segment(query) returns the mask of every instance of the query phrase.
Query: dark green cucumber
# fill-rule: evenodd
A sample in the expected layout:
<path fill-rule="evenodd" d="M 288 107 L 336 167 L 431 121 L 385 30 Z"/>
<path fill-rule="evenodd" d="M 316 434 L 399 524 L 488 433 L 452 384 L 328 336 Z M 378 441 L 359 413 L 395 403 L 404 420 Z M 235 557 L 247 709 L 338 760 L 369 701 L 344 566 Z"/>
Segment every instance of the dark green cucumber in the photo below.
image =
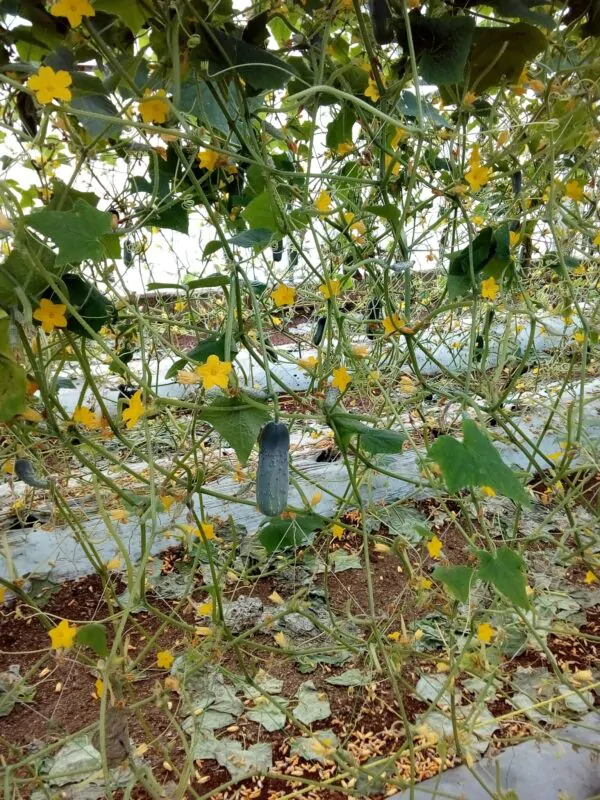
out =
<path fill-rule="evenodd" d="M 318 347 L 322 342 L 325 330 L 327 319 L 328 317 L 322 316 L 317 321 L 313 335 L 313 344 Z"/>
<path fill-rule="evenodd" d="M 387 0 L 370 0 L 369 6 L 370 14 L 374 37 L 378 44 L 386 44 L 392 42 L 394 37 L 394 33 L 391 14 Z"/>
<path fill-rule="evenodd" d="M 267 516 L 276 517 L 283 512 L 287 506 L 289 486 L 289 467 L 288 458 L 290 441 L 288 428 L 284 423 L 271 421 L 264 426 L 259 436 L 259 457 L 256 481 L 256 495 L 257 505 L 260 511 Z"/>

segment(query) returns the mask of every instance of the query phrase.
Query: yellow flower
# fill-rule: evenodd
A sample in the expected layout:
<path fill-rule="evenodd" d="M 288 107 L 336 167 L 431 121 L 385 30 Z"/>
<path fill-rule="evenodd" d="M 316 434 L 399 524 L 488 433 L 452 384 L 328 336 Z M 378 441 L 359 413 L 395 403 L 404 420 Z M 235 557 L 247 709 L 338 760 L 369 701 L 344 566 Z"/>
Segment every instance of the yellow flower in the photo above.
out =
<path fill-rule="evenodd" d="M 328 282 L 319 286 L 319 290 L 322 295 L 326 300 L 335 297 L 339 294 L 340 290 L 340 280 L 330 279 Z"/>
<path fill-rule="evenodd" d="M 472 105 L 477 98 L 477 96 L 474 92 L 470 91 L 466 93 L 465 94 L 463 98 L 463 103 L 466 105 Z"/>
<path fill-rule="evenodd" d="M 583 343 L 585 339 L 585 335 L 584 332 L 580 331 L 576 331 L 573 336 L 574 340 L 579 344 Z"/>
<path fill-rule="evenodd" d="M 396 313 L 389 317 L 385 317 L 383 320 L 383 324 L 384 330 L 386 335 L 390 335 L 396 332 L 403 326 L 405 321 L 402 319 Z"/>
<path fill-rule="evenodd" d="M 431 558 L 439 559 L 443 547 L 442 543 L 436 535 L 434 535 L 431 540 L 428 541 L 426 545 L 428 551 Z"/>
<path fill-rule="evenodd" d="M 306 370 L 310 371 L 316 367 L 318 363 L 318 359 L 314 356 L 310 356 L 306 358 L 298 360 L 299 365 Z"/>
<path fill-rule="evenodd" d="M 493 276 L 481 282 L 481 295 L 484 299 L 495 300 L 496 297 L 499 291 L 499 287 L 496 281 Z"/>
<path fill-rule="evenodd" d="M 407 135 L 406 131 L 401 128 L 397 128 L 391 139 L 389 143 L 390 149 L 395 150 L 398 148 L 400 142 L 405 139 Z"/>
<path fill-rule="evenodd" d="M 84 16 L 90 17 L 95 16 L 95 10 L 87 0 L 60 0 L 50 8 L 51 15 L 57 17 L 66 17 L 72 27 L 76 27 L 80 25 Z"/>
<path fill-rule="evenodd" d="M 199 152 L 197 157 L 199 162 L 199 167 L 212 171 L 226 162 L 226 158 L 222 155 L 212 150 L 203 150 Z"/>
<path fill-rule="evenodd" d="M 489 497 L 494 497 L 496 496 L 496 492 L 492 487 L 485 485 L 486 486 L 482 486 L 482 490 L 485 495 Z"/>
<path fill-rule="evenodd" d="M 494 636 L 496 631 L 489 623 L 486 622 L 479 625 L 477 631 L 477 640 L 485 644 L 489 644 Z"/>
<path fill-rule="evenodd" d="M 283 598 L 277 591 L 273 591 L 268 597 L 268 599 L 272 602 L 277 605 L 281 605 L 285 602 Z"/>
<path fill-rule="evenodd" d="M 370 78 L 369 77 L 367 89 L 365 90 L 364 95 L 370 99 L 375 103 L 380 99 L 380 95 L 377 84 L 374 79 Z"/>
<path fill-rule="evenodd" d="M 478 215 L 477 215 L 472 218 L 472 221 L 473 225 L 477 226 L 481 226 L 485 224 L 485 220 L 482 216 Z"/>
<path fill-rule="evenodd" d="M 352 379 L 345 366 L 342 366 L 333 370 L 333 376 L 332 387 L 339 389 L 342 393 L 346 390 L 347 386 L 351 383 Z"/>
<path fill-rule="evenodd" d="M 201 378 L 194 372 L 186 370 L 178 370 L 176 378 L 177 383 L 184 385 L 190 385 L 202 382 L 201 381 Z"/>
<path fill-rule="evenodd" d="M 366 231 L 366 226 L 362 220 L 355 220 L 355 214 L 352 212 L 345 212 L 343 215 L 344 220 L 350 231 L 362 236 Z"/>
<path fill-rule="evenodd" d="M 388 634 L 387 633 L 387 638 L 393 641 L 397 642 L 403 639 L 403 634 L 399 631 L 394 631 Z"/>
<path fill-rule="evenodd" d="M 215 539 L 214 524 L 202 522 L 200 525 L 199 533 L 203 539 L 209 541 Z"/>
<path fill-rule="evenodd" d="M 165 669 L 170 669 L 174 661 L 174 657 L 172 653 L 168 650 L 166 650 L 157 652 L 156 657 L 156 664 L 158 668 Z"/>
<path fill-rule="evenodd" d="M 54 71 L 52 67 L 46 66 L 41 66 L 37 73 L 30 77 L 26 85 L 35 92 L 37 101 L 41 104 L 49 104 L 55 99 L 70 102 L 72 98 L 72 94 L 69 88 L 72 82 L 72 76 L 65 70 Z"/>
<path fill-rule="evenodd" d="M 331 210 L 332 204 L 332 199 L 330 194 L 325 191 L 321 191 L 317 199 L 314 204 L 316 209 L 321 214 L 327 214 Z"/>
<path fill-rule="evenodd" d="M 177 313 L 183 312 L 187 309 L 188 305 L 186 301 L 179 301 L 174 304 L 174 308 L 175 312 L 179 312 Z"/>
<path fill-rule="evenodd" d="M 352 351 L 353 355 L 357 358 L 364 358 L 368 357 L 370 351 L 367 345 L 362 345 L 361 344 L 353 346 Z"/>
<path fill-rule="evenodd" d="M 593 583 L 598 581 L 598 578 L 593 571 L 590 570 L 586 572 L 585 579 L 585 583 L 589 585 Z"/>
<path fill-rule="evenodd" d="M 600 246 L 600 231 L 597 232 L 593 240 L 593 244 L 597 246 Z"/>
<path fill-rule="evenodd" d="M 118 555 L 107 561 L 105 565 L 108 570 L 119 570 L 121 566 L 121 559 Z"/>
<path fill-rule="evenodd" d="M 565 196 L 570 199 L 576 202 L 580 202 L 584 200 L 584 196 L 583 187 L 579 182 L 575 180 L 571 180 L 566 183 L 565 190 Z"/>
<path fill-rule="evenodd" d="M 48 633 L 51 639 L 51 648 L 55 650 L 60 648 L 69 649 L 73 647 L 77 631 L 77 626 L 71 626 L 67 620 L 62 620 L 59 625 L 49 630 Z"/>
<path fill-rule="evenodd" d="M 320 492 L 315 492 L 312 496 L 310 500 L 310 505 L 314 507 L 314 506 L 318 505 L 322 498 L 322 493 Z"/>
<path fill-rule="evenodd" d="M 420 589 L 424 590 L 428 590 L 432 587 L 433 583 L 430 579 L 422 577 L 417 580 L 417 587 Z"/>
<path fill-rule="evenodd" d="M 283 284 L 279 284 L 276 289 L 272 292 L 271 296 L 274 302 L 277 307 L 293 305 L 295 301 L 296 292 L 295 288 Z"/>
<path fill-rule="evenodd" d="M 331 527 L 331 534 L 334 539 L 341 539 L 345 531 L 344 526 L 337 524 L 333 524 Z"/>
<path fill-rule="evenodd" d="M 499 133 L 497 141 L 499 145 L 502 146 L 506 144 L 509 140 L 509 135 L 510 137 L 509 131 L 505 130 L 503 130 Z"/>
<path fill-rule="evenodd" d="M 206 362 L 200 366 L 196 367 L 196 372 L 201 378 L 205 389 L 209 389 L 216 386 L 226 390 L 228 383 L 230 374 L 232 370 L 232 366 L 231 362 L 221 362 L 217 355 L 214 354 L 209 356 Z"/>
<path fill-rule="evenodd" d="M 471 166 L 469 170 L 465 174 L 465 178 L 469 184 L 472 191 L 478 191 L 483 186 L 488 183 L 490 177 L 493 171 L 490 167 L 484 167 L 477 163 Z"/>
<path fill-rule="evenodd" d="M 162 89 L 154 93 L 149 92 L 138 105 L 138 110 L 143 122 L 148 124 L 153 123 L 164 123 L 167 119 L 169 115 L 169 105 L 166 99 L 166 91 Z"/>
<path fill-rule="evenodd" d="M 41 323 L 41 326 L 45 333 L 49 334 L 53 331 L 55 327 L 67 327 L 67 320 L 65 316 L 67 306 L 63 304 L 56 304 L 46 298 L 41 298 L 39 307 L 33 313 L 33 318 Z"/>
<path fill-rule="evenodd" d="M 517 246 L 519 242 L 521 237 L 520 233 L 516 231 L 510 231 L 509 234 L 509 238 L 510 246 L 512 247 Z"/>
<path fill-rule="evenodd" d="M 85 427 L 93 430 L 102 428 L 102 422 L 101 417 L 86 407 L 77 407 L 73 413 L 72 418 L 76 423 L 81 424 Z"/>
<path fill-rule="evenodd" d="M 343 142 L 338 144 L 336 148 L 336 153 L 341 156 L 345 156 L 352 152 L 354 148 L 354 144 L 351 142 Z"/>
<path fill-rule="evenodd" d="M 287 647 L 288 643 L 287 638 L 284 633 L 280 631 L 274 635 L 275 642 L 277 643 L 279 647 L 283 648 Z"/>
<path fill-rule="evenodd" d="M 166 512 L 168 512 L 173 504 L 176 502 L 176 498 L 172 496 L 168 495 L 160 495 L 159 498 L 163 507 Z"/>
<path fill-rule="evenodd" d="M 122 413 L 122 419 L 128 429 L 133 428 L 145 412 L 145 407 L 142 400 L 142 391 L 140 390 L 136 391 L 129 401 L 128 408 L 124 409 Z"/>
<path fill-rule="evenodd" d="M 213 612 L 214 606 L 212 599 L 208 599 L 208 600 L 198 606 L 197 611 L 198 615 L 211 616 Z"/>
<path fill-rule="evenodd" d="M 102 698 L 102 697 L 104 693 L 104 683 L 102 679 L 98 678 L 95 682 L 95 692 L 98 699 Z"/>

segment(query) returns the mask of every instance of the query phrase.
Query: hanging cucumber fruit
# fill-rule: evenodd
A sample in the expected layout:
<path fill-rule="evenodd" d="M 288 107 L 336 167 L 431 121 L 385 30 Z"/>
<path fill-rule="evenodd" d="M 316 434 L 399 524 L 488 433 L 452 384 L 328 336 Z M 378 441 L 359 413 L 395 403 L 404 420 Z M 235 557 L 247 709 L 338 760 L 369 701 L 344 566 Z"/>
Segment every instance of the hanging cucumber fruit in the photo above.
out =
<path fill-rule="evenodd" d="M 283 512 L 287 506 L 289 487 L 289 464 L 288 460 L 290 440 L 288 427 L 283 423 L 271 421 L 264 426 L 259 436 L 259 458 L 256 479 L 256 495 L 257 505 L 260 511 L 267 516 L 276 517 Z"/>

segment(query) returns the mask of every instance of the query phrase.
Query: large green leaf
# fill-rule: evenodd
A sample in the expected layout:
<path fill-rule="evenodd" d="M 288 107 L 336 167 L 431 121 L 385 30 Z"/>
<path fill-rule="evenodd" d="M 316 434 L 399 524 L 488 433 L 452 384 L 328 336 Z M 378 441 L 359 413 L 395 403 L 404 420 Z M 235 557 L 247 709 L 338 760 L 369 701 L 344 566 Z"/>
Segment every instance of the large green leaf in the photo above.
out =
<path fill-rule="evenodd" d="M 220 336 L 215 335 L 208 337 L 186 353 L 186 358 L 181 359 L 173 363 L 165 375 L 167 379 L 171 378 L 181 369 L 185 367 L 188 361 L 193 361 L 197 363 L 204 363 L 210 355 L 216 355 L 221 361 L 225 361 L 225 335 Z M 237 351 L 232 345 L 230 356 L 233 359 Z"/>
<path fill-rule="evenodd" d="M 105 626 L 99 623 L 90 623 L 78 628 L 76 635 L 76 641 L 80 644 L 91 648 L 99 657 L 103 658 L 108 655 L 107 633 Z"/>
<path fill-rule="evenodd" d="M 449 592 L 461 602 L 467 602 L 469 597 L 470 587 L 474 572 L 472 568 L 464 565 L 460 565 L 451 567 L 437 566 L 432 573 L 433 579 L 444 584 Z"/>
<path fill-rule="evenodd" d="M 312 541 L 314 530 L 323 527 L 323 521 L 318 515 L 312 514 L 305 515 L 299 515 L 292 519 L 277 519 L 268 523 L 259 529 L 258 538 L 269 554 L 279 550 L 300 547 Z"/>
<path fill-rule="evenodd" d="M 338 145 L 349 142 L 353 142 L 352 130 L 353 126 L 357 119 L 354 109 L 350 105 L 345 105 L 327 127 L 326 142 L 326 146 L 332 150 L 336 149 Z"/>
<path fill-rule="evenodd" d="M 18 293 L 14 290 L 18 287 L 31 297 L 37 296 L 48 284 L 47 278 L 38 271 L 38 265 L 55 274 L 59 274 L 63 269 L 56 269 L 56 256 L 50 248 L 38 242 L 32 235 L 19 225 L 12 250 L 0 267 L 0 306 L 6 307 L 18 303 Z"/>
<path fill-rule="evenodd" d="M 280 59 L 267 50 L 215 29 L 205 25 L 207 32 L 204 43 L 203 58 L 207 58 L 225 68 L 236 67 L 236 71 L 254 90 L 281 88 L 294 75 L 294 71 L 287 62 Z"/>
<path fill-rule="evenodd" d="M 188 233 L 188 223 L 189 225 L 188 213 L 182 203 L 176 203 L 163 210 L 160 210 L 155 214 L 146 220 L 144 224 L 149 227 L 155 227 L 173 230 L 186 234 Z"/>
<path fill-rule="evenodd" d="M 330 416 L 329 423 L 342 447 L 345 447 L 354 435 L 359 435 L 359 445 L 366 451 L 372 454 L 391 454 L 401 452 L 405 438 L 401 433 L 387 429 L 378 429 L 367 426 L 353 415 L 337 411 Z"/>
<path fill-rule="evenodd" d="M 229 243 L 236 246 L 244 248 L 263 247 L 269 243 L 273 237 L 273 231 L 266 228 L 258 228 L 253 230 L 243 231 L 235 235 L 228 240 Z"/>
<path fill-rule="evenodd" d="M 485 267 L 494 255 L 496 244 L 494 238 L 494 228 L 485 226 L 477 235 L 471 245 L 456 253 L 451 256 L 447 282 L 447 286 L 450 299 L 468 293 L 471 289 L 471 279 L 470 264 L 472 258 L 473 271 L 476 276 Z"/>
<path fill-rule="evenodd" d="M 466 16 L 445 15 L 440 17 L 424 17 L 418 9 L 410 13 L 411 32 L 417 58 L 419 62 L 419 73 L 425 81 L 439 85 L 461 83 L 465 76 L 465 68 L 469 54 L 475 28 L 475 23 L 472 17 Z M 399 31 L 399 41 L 407 51 L 408 47 L 407 31 L 402 27 Z"/>
<path fill-rule="evenodd" d="M 478 93 L 499 85 L 505 80 L 510 83 L 516 81 L 527 62 L 535 58 L 546 46 L 547 40 L 545 34 L 538 28 L 524 22 L 520 22 L 509 26 L 499 27 L 477 27 L 473 46 L 468 60 L 469 76 L 469 86 L 474 87 Z"/>
<path fill-rule="evenodd" d="M 10 420 L 24 409 L 26 402 L 26 375 L 25 370 L 21 366 L 5 355 L 0 354 L 0 423 L 6 422 Z"/>
<path fill-rule="evenodd" d="M 112 214 L 99 211 L 79 198 L 70 211 L 57 211 L 43 210 L 30 215 L 25 221 L 28 226 L 50 238 L 59 247 L 55 266 L 61 266 L 72 263 L 77 263 L 87 259 L 99 261 L 103 258 L 104 250 L 99 238 L 112 231 Z"/>
<path fill-rule="evenodd" d="M 489 486 L 498 493 L 525 505 L 529 505 L 529 498 L 517 477 L 503 461 L 489 439 L 472 420 L 465 418 L 463 422 L 463 443 L 449 436 L 440 436 L 429 450 L 428 456 L 440 465 L 445 482 L 449 492 L 454 493 L 466 487 L 477 486 Z"/>
<path fill-rule="evenodd" d="M 246 220 L 252 230 L 256 230 L 265 229 L 270 231 L 277 232 L 279 228 L 277 221 L 279 213 L 268 190 L 263 192 L 253 199 L 244 209 L 241 213 L 242 218 Z"/>
<path fill-rule="evenodd" d="M 109 116 L 119 117 L 120 115 L 115 106 L 109 98 L 100 94 L 85 94 L 78 97 L 73 97 L 70 106 L 78 111 L 87 112 Z M 82 126 L 94 137 L 101 136 L 115 139 L 119 137 L 123 129 L 123 125 L 111 124 L 103 120 L 96 119 L 89 117 L 84 113 L 80 114 L 76 114 Z"/>
<path fill-rule="evenodd" d="M 505 545 L 493 554 L 483 550 L 478 552 L 480 564 L 478 572 L 479 579 L 490 583 L 502 594 L 518 607 L 525 609 L 529 609 L 529 602 L 526 589 L 527 583 L 524 572 L 525 565 L 521 556 Z"/>
<path fill-rule="evenodd" d="M 264 424 L 270 419 L 270 411 L 268 407 L 253 401 L 250 405 L 242 396 L 238 398 L 216 398 L 211 405 L 198 414 L 198 418 L 207 422 L 233 447 L 241 464 L 246 462 L 257 439 L 259 433 Z"/>
<path fill-rule="evenodd" d="M 149 15 L 146 8 L 151 8 L 151 5 L 146 6 L 138 0 L 95 0 L 94 7 L 97 11 L 101 11 L 115 15 L 120 18 L 133 34 L 137 33 L 145 22 Z"/>

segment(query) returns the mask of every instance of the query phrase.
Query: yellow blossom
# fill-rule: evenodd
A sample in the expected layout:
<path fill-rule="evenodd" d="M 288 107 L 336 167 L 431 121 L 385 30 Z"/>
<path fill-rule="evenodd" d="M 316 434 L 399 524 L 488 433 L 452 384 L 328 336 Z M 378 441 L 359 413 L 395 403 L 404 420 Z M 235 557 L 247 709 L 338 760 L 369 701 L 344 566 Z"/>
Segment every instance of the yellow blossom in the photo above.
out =
<path fill-rule="evenodd" d="M 496 631 L 489 623 L 486 622 L 479 625 L 477 631 L 477 640 L 485 644 L 489 644 L 494 636 Z"/>
<path fill-rule="evenodd" d="M 97 678 L 95 682 L 95 690 L 96 696 L 98 699 L 102 698 L 102 697 L 104 693 L 104 683 L 102 679 L 101 678 Z"/>
<path fill-rule="evenodd" d="M 325 191 L 321 191 L 317 199 L 314 204 L 316 209 L 321 214 L 327 214 L 331 210 L 332 204 L 332 199 L 330 194 Z"/>
<path fill-rule="evenodd" d="M 286 637 L 284 633 L 280 631 L 274 635 L 274 638 L 279 647 L 283 648 L 287 647 L 288 643 L 287 637 Z"/>
<path fill-rule="evenodd" d="M 55 650 L 60 648 L 69 649 L 73 647 L 77 631 L 77 626 L 71 626 L 67 620 L 62 620 L 59 625 L 53 628 L 48 631 L 51 641 L 51 648 Z"/>
<path fill-rule="evenodd" d="M 228 384 L 230 374 L 232 370 L 232 366 L 231 362 L 221 362 L 217 355 L 211 354 L 205 363 L 199 366 L 195 370 L 202 380 L 204 388 L 207 390 L 215 386 L 226 389 Z"/>
<path fill-rule="evenodd" d="M 586 573 L 584 580 L 586 584 L 590 585 L 593 583 L 598 581 L 598 578 L 593 571 L 589 570 Z"/>
<path fill-rule="evenodd" d="M 124 409 L 122 413 L 122 419 L 128 429 L 133 428 L 145 412 L 145 407 L 142 400 L 142 390 L 137 390 L 134 395 L 130 398 L 128 408 Z"/>
<path fill-rule="evenodd" d="M 369 78 L 368 82 L 368 86 L 364 92 L 364 96 L 368 97 L 370 99 L 375 103 L 380 99 L 380 95 L 379 90 L 377 84 L 373 78 Z"/>
<path fill-rule="evenodd" d="M 211 616 L 213 612 L 214 606 L 212 598 L 200 604 L 197 608 L 198 615 Z"/>
<path fill-rule="evenodd" d="M 595 236 L 593 240 L 593 244 L 597 246 L 600 246 L 600 231 L 598 231 Z"/>
<path fill-rule="evenodd" d="M 481 295 L 484 299 L 495 300 L 496 297 L 499 291 L 499 287 L 494 277 L 493 276 L 481 282 Z"/>
<path fill-rule="evenodd" d="M 200 168 L 203 168 L 212 171 L 226 162 L 226 157 L 212 150 L 201 150 L 197 156 Z"/>
<path fill-rule="evenodd" d="M 390 149 L 395 150 L 397 149 L 401 141 L 406 138 L 407 135 L 406 131 L 401 128 L 397 128 L 391 139 L 389 143 Z"/>
<path fill-rule="evenodd" d="M 144 99 L 138 103 L 138 110 L 143 122 L 147 124 L 156 123 L 160 124 L 165 122 L 169 115 L 169 105 L 166 99 L 166 92 L 163 88 L 153 93 L 148 92 Z"/>
<path fill-rule="evenodd" d="M 473 216 L 472 221 L 473 225 L 477 226 L 481 226 L 485 224 L 485 220 L 482 216 L 478 215 L 474 215 L 476 216 Z"/>
<path fill-rule="evenodd" d="M 296 292 L 295 288 L 283 284 L 279 284 L 276 289 L 272 292 L 271 296 L 274 302 L 277 307 L 293 305 L 295 301 Z"/>
<path fill-rule="evenodd" d="M 172 653 L 168 650 L 166 650 L 157 652 L 156 657 L 156 664 L 158 668 L 165 669 L 170 669 L 174 661 L 174 657 Z"/>
<path fill-rule="evenodd" d="M 168 512 L 173 504 L 176 502 L 176 498 L 172 496 L 168 495 L 160 495 L 159 498 L 163 507 L 166 512 Z"/>
<path fill-rule="evenodd" d="M 83 17 L 90 17 L 95 16 L 95 11 L 92 5 L 86 0 L 58 0 L 50 9 L 51 15 L 57 17 L 66 17 L 72 27 L 76 27 L 81 24 Z"/>
<path fill-rule="evenodd" d="M 121 568 L 121 560 L 120 556 L 116 556 L 107 561 L 105 565 L 109 571 L 118 570 Z"/>
<path fill-rule="evenodd" d="M 332 387 L 339 389 L 342 393 L 346 390 L 347 386 L 351 383 L 352 379 L 345 366 L 342 366 L 333 370 L 333 376 Z"/>
<path fill-rule="evenodd" d="M 188 307 L 188 305 L 186 301 L 177 301 L 174 305 L 174 310 L 178 313 L 186 311 Z"/>
<path fill-rule="evenodd" d="M 272 602 L 277 605 L 281 605 L 285 602 L 283 598 L 277 591 L 273 591 L 268 597 L 268 599 Z"/>
<path fill-rule="evenodd" d="M 72 82 L 72 77 L 66 70 L 58 70 L 56 73 L 53 68 L 48 66 L 41 66 L 37 73 L 32 76 L 28 79 L 27 86 L 35 92 L 37 101 L 41 104 L 49 104 L 55 99 L 70 102 L 72 98 L 71 90 L 68 88 Z"/>
<path fill-rule="evenodd" d="M 574 340 L 579 344 L 583 343 L 585 339 L 585 335 L 583 331 L 576 331 L 573 335 Z"/>
<path fill-rule="evenodd" d="M 41 298 L 39 307 L 33 313 L 33 318 L 41 323 L 41 326 L 45 333 L 49 334 L 53 331 L 55 327 L 67 327 L 67 320 L 65 316 L 67 306 L 63 304 L 56 304 L 46 298 Z"/>
<path fill-rule="evenodd" d="M 486 486 L 482 486 L 482 490 L 485 495 L 489 497 L 494 497 L 496 496 L 496 492 L 492 487 L 485 485 Z"/>
<path fill-rule="evenodd" d="M 512 247 L 516 246 L 520 242 L 521 236 L 520 232 L 514 231 L 510 231 L 509 234 L 509 238 L 510 246 Z"/>
<path fill-rule="evenodd" d="M 465 174 L 465 178 L 469 184 L 472 191 L 478 191 L 483 186 L 488 183 L 493 171 L 490 167 L 485 167 L 479 164 L 473 164 Z"/>
<path fill-rule="evenodd" d="M 209 541 L 215 539 L 216 537 L 214 530 L 214 525 L 209 523 L 202 522 L 198 531 L 198 535 L 205 540 Z"/>
<path fill-rule="evenodd" d="M 322 493 L 318 491 L 313 494 L 310 500 L 310 505 L 314 507 L 314 506 L 318 505 L 322 498 Z"/>
<path fill-rule="evenodd" d="M 402 633 L 399 631 L 394 631 L 386 635 L 389 640 L 397 642 L 404 638 Z"/>
<path fill-rule="evenodd" d="M 565 190 L 565 196 L 570 199 L 576 202 L 580 202 L 584 200 L 584 188 L 579 182 L 575 180 L 571 180 L 566 183 Z"/>
<path fill-rule="evenodd" d="M 443 547 L 443 545 L 439 538 L 435 535 L 428 541 L 426 545 L 429 554 L 431 558 L 439 559 L 440 555 Z"/>
<path fill-rule="evenodd" d="M 323 297 L 327 300 L 337 296 L 340 292 L 340 281 L 335 279 L 330 279 L 328 282 L 319 286 L 319 290 Z"/>
<path fill-rule="evenodd" d="M 367 345 L 358 344 L 352 347 L 352 351 L 353 355 L 357 358 L 364 358 L 368 357 L 370 351 Z"/>
<path fill-rule="evenodd" d="M 351 142 L 342 142 L 336 146 L 336 153 L 342 157 L 347 155 L 352 152 L 354 148 L 354 144 Z"/>
<path fill-rule="evenodd" d="M 498 135 L 498 140 L 497 138 L 498 143 L 500 146 L 504 146 L 509 140 L 510 135 L 508 131 L 506 130 L 502 130 Z"/>
<path fill-rule="evenodd" d="M 331 534 L 334 539 L 340 539 L 343 537 L 345 530 L 343 526 L 336 523 L 331 526 Z"/>
<path fill-rule="evenodd" d="M 417 587 L 420 589 L 424 590 L 428 590 L 432 587 L 433 583 L 430 579 L 422 577 L 417 580 Z"/>
<path fill-rule="evenodd" d="M 318 359 L 314 356 L 310 356 L 306 358 L 298 360 L 299 365 L 306 370 L 311 371 L 316 367 L 318 363 Z"/>
<path fill-rule="evenodd" d="M 465 94 L 463 98 L 463 103 L 466 105 L 472 105 L 477 98 L 477 96 L 474 92 L 470 91 L 466 93 Z"/>
<path fill-rule="evenodd" d="M 405 323 L 404 319 L 402 319 L 395 313 L 390 317 L 385 317 L 383 320 L 383 324 L 384 330 L 386 335 L 389 335 L 399 331 L 399 330 Z"/>
<path fill-rule="evenodd" d="M 84 426 L 92 430 L 99 429 L 102 427 L 102 420 L 100 416 L 88 408 L 79 406 L 74 411 L 72 417 L 73 421 Z"/>

